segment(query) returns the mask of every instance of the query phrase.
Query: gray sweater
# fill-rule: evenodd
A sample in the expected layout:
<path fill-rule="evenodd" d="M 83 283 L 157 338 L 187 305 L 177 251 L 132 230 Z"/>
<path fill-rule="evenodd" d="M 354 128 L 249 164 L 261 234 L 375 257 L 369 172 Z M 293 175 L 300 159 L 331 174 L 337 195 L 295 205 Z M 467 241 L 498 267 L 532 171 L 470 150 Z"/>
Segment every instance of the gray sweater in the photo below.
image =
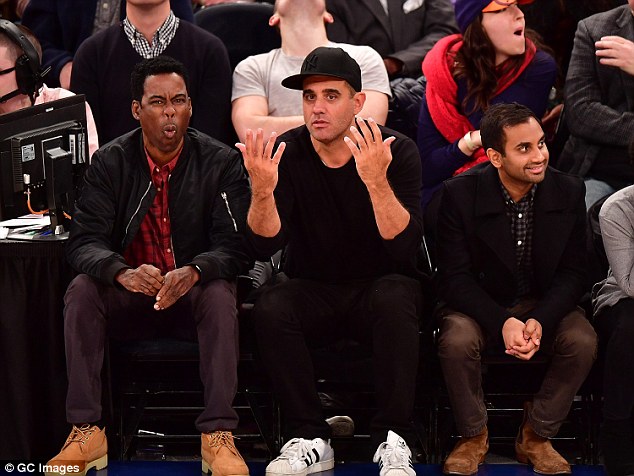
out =
<path fill-rule="evenodd" d="M 605 308 L 613 306 L 622 299 L 629 298 L 634 298 L 634 185 L 620 190 L 607 199 L 601 209 L 599 217 L 602 237 L 610 268 L 606 279 L 596 284 L 593 288 L 593 306 L 595 315 Z"/>

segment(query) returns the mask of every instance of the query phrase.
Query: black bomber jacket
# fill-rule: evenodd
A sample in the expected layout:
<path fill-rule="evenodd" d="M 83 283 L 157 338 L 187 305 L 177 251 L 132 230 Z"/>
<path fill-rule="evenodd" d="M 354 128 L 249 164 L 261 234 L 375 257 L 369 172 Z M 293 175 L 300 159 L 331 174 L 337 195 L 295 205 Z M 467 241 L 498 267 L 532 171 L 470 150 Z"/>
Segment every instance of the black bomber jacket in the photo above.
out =
<path fill-rule="evenodd" d="M 250 261 L 244 237 L 246 218 L 250 200 L 250 189 L 239 153 L 216 140 L 189 127 L 181 155 L 169 179 L 169 209 L 171 225 L 172 247 L 177 268 L 187 265 L 195 265 L 201 270 L 201 283 L 216 279 L 231 280 L 248 269 Z M 68 259 L 73 268 L 109 284 L 115 284 L 114 278 L 119 271 L 129 267 L 122 256 L 123 252 L 133 239 L 156 194 L 151 178 L 143 144 L 141 129 L 137 129 L 114 140 L 96 151 L 85 173 L 81 195 L 76 204 L 71 223 L 67 254 Z"/>

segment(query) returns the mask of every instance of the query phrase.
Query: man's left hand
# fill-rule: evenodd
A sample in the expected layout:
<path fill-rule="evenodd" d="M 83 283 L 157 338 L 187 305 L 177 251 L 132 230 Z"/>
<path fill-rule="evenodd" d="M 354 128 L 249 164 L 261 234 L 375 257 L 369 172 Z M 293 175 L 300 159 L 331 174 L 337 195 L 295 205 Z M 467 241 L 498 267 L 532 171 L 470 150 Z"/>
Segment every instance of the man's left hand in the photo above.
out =
<path fill-rule="evenodd" d="M 540 348 L 542 333 L 542 325 L 536 320 L 531 318 L 526 321 L 523 332 L 523 338 L 526 344 L 520 345 L 516 345 L 511 348 L 510 354 L 522 360 L 530 360 Z"/>
<path fill-rule="evenodd" d="M 387 170 L 392 160 L 391 145 L 396 139 L 393 135 L 384 140 L 379 127 L 375 121 L 371 118 L 366 121 L 359 118 L 357 122 L 359 128 L 352 126 L 350 130 L 354 140 L 346 136 L 344 140 L 346 144 L 349 148 L 355 160 L 357 172 L 365 185 L 369 188 L 385 183 L 387 179 Z"/>
<path fill-rule="evenodd" d="M 191 266 L 185 266 L 169 272 L 164 276 L 164 283 L 156 297 L 156 301 L 154 305 L 154 310 L 163 310 L 168 308 L 172 305 L 179 299 L 187 293 L 200 278 L 199 274 L 195 268 Z"/>
<path fill-rule="evenodd" d="M 596 50 L 596 54 L 599 59 L 600 64 L 605 65 L 618 67 L 623 71 L 634 76 L 634 42 L 619 36 L 605 36 L 595 43 Z"/>

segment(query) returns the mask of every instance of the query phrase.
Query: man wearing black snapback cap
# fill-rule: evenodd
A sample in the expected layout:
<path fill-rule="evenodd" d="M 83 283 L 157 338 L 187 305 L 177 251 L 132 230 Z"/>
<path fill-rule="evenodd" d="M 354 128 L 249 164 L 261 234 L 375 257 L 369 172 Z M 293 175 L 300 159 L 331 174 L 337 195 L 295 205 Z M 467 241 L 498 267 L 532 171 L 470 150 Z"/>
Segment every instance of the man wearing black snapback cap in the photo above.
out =
<path fill-rule="evenodd" d="M 372 348 L 378 411 L 371 422 L 370 431 L 381 476 L 415 476 L 406 439 L 410 434 L 418 356 L 418 334 L 422 295 L 414 261 L 422 236 L 422 221 L 419 200 L 421 181 L 420 161 L 415 143 L 404 136 L 379 126 L 372 118 L 367 121 L 355 119 L 365 100 L 359 66 L 347 53 L 338 48 L 319 47 L 305 58 L 300 73 L 282 80 L 284 87 L 303 90 L 304 125 L 282 134 L 274 151 L 276 132 L 265 141 L 262 131 L 247 131 L 245 143 L 237 144 L 243 155 L 252 183 L 253 194 L 248 216 L 248 237 L 259 259 L 266 259 L 281 248 L 287 249 L 283 270 L 290 279 L 266 290 L 255 303 L 254 320 L 261 354 L 285 414 L 284 436 L 287 442 L 278 457 L 267 466 L 266 476 L 313 474 L 333 467 L 334 454 L 329 442 L 330 430 L 322 415 L 309 348 L 348 336 Z"/>

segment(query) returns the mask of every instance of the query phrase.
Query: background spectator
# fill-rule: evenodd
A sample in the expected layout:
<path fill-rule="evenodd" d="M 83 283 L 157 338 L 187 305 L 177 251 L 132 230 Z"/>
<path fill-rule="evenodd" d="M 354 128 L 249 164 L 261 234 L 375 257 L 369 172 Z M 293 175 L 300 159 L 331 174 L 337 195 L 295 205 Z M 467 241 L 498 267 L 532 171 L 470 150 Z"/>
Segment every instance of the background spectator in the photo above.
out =
<path fill-rule="evenodd" d="M 275 7 L 275 12 L 269 21 L 270 26 L 279 28 L 282 40 L 281 47 L 264 54 L 249 57 L 238 64 L 233 74 L 232 99 L 232 121 L 239 138 L 244 141 L 247 129 L 262 128 L 266 138 L 273 132 L 281 133 L 303 124 L 301 92 L 283 87 L 281 82 L 285 77 L 299 72 L 305 56 L 315 48 L 321 46 L 340 47 L 350 54 L 361 67 L 363 91 L 366 95 L 366 101 L 360 113 L 360 117 L 373 117 L 379 124 L 384 124 L 387 116 L 390 91 L 388 77 L 380 56 L 370 47 L 334 43 L 327 40 L 325 23 L 333 21 L 331 15 L 326 12 L 324 0 L 277 0 Z"/>
<path fill-rule="evenodd" d="M 603 197 L 634 182 L 634 167 L 628 152 L 628 145 L 634 135 L 634 23 L 631 10 L 634 6 L 634 0 L 628 0 L 628 4 L 594 15 L 579 22 L 575 36 L 574 45 L 564 89 L 565 114 L 570 135 L 561 153 L 557 166 L 561 169 L 584 177 L 586 184 L 586 204 L 587 208 Z"/>
<path fill-rule="evenodd" d="M 70 85 L 73 58 L 77 50 L 83 41 L 93 34 L 112 25 L 118 24 L 125 16 L 125 0 L 30 0 L 22 19 L 23 24 L 30 28 L 39 39 L 43 48 L 43 66 L 52 68 L 47 79 L 52 86 L 61 86 L 68 89 Z M 193 14 L 190 0 L 171 0 L 171 6 L 176 16 L 193 23 Z"/>
<path fill-rule="evenodd" d="M 327 0 L 327 9 L 333 16 L 334 22 L 327 26 L 328 36 L 332 41 L 370 46 L 378 52 L 383 58 L 390 77 L 404 76 L 417 77 L 421 75 L 420 64 L 426 54 L 439 39 L 456 32 L 453 7 L 450 0 L 405 0 L 390 2 L 379 0 Z M 397 6 L 393 9 L 386 6 Z"/>
<path fill-rule="evenodd" d="M 171 13 L 169 0 L 162 0 L 148 3 L 140 0 L 128 0 L 126 7 L 127 16 L 123 23 L 109 28 L 88 38 L 79 49 L 75 57 L 71 85 L 73 92 L 85 94 L 92 108 L 101 140 L 105 143 L 139 126 L 129 113 L 131 98 L 129 78 L 134 65 L 143 59 L 163 54 L 175 58 L 184 63 L 190 75 L 189 93 L 195 105 L 191 126 L 226 143 L 232 136 L 230 117 L 231 72 L 226 47 L 217 37 L 188 22 L 180 21 Z"/>
<path fill-rule="evenodd" d="M 423 71 L 427 79 L 426 93 L 421 107 L 417 140 L 422 162 L 423 191 L 422 196 L 423 207 L 427 206 L 444 180 L 487 160 L 480 137 L 479 127 L 483 114 L 490 105 L 498 103 L 515 102 L 528 106 L 539 118 L 546 112 L 550 92 L 556 78 L 556 65 L 554 59 L 526 37 L 524 15 L 515 1 L 456 0 L 456 18 L 463 35 L 452 35 L 438 42 L 424 60 Z M 521 0 L 522 5 L 533 0 Z"/>

